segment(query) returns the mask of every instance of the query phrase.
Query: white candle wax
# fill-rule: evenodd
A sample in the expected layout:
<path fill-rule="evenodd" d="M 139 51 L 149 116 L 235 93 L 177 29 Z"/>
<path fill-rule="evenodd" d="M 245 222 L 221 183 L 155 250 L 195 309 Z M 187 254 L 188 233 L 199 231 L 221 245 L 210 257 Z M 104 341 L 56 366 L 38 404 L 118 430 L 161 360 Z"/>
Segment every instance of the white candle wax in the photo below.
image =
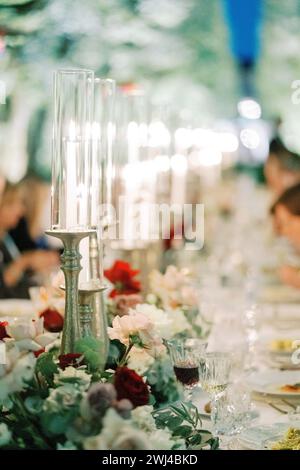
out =
<path fill-rule="evenodd" d="M 88 236 L 81 240 L 79 247 L 80 253 L 82 257 L 81 260 L 81 264 L 82 268 L 79 275 L 79 287 L 83 287 L 82 286 L 90 281 L 90 277 L 89 250 L 89 238 Z"/>
<path fill-rule="evenodd" d="M 65 206 L 66 214 L 66 228 L 70 230 L 76 228 L 77 224 L 77 160 L 76 156 L 78 143 L 75 141 L 76 135 L 75 123 L 71 120 L 69 127 L 69 137 L 66 144 L 66 203 L 65 201 L 66 207 Z"/>
<path fill-rule="evenodd" d="M 92 174 L 91 203 L 91 223 L 93 227 L 97 226 L 99 222 L 98 218 L 98 214 L 100 201 L 100 189 L 101 182 L 100 178 L 101 174 L 101 165 L 99 157 L 100 145 L 100 127 L 98 123 L 94 122 L 92 129 Z"/>
<path fill-rule="evenodd" d="M 141 170 L 139 161 L 135 163 L 130 163 L 126 165 L 123 171 L 124 186 L 125 188 L 124 197 L 120 206 L 121 212 L 120 216 L 121 228 L 122 232 L 121 237 L 124 240 L 125 244 L 132 244 L 132 242 L 136 240 L 136 233 L 135 213 L 136 205 L 139 200 L 140 188 Z"/>

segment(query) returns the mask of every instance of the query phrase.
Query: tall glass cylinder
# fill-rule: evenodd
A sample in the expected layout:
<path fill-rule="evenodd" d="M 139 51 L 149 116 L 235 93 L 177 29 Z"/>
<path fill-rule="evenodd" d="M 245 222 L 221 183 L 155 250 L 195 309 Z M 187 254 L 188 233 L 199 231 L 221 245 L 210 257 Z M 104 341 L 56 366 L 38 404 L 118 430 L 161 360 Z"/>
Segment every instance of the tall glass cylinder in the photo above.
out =
<path fill-rule="evenodd" d="M 54 82 L 54 123 L 53 146 L 52 183 L 52 230 L 67 231 L 84 231 L 90 227 L 90 199 L 91 177 L 91 140 L 94 75 L 93 71 L 82 69 L 68 69 L 55 71 Z"/>
<path fill-rule="evenodd" d="M 113 142 L 115 129 L 113 112 L 115 92 L 115 82 L 110 79 L 104 79 L 96 78 L 94 81 L 94 95 L 93 114 L 91 132 L 91 186 L 90 190 L 91 198 L 91 227 L 97 231 L 97 241 L 99 248 L 95 252 L 94 241 L 88 238 L 82 240 L 80 244 L 80 250 L 82 257 L 82 264 L 83 268 L 80 274 L 79 281 L 80 287 L 85 286 L 92 281 L 102 281 L 102 255 L 101 236 L 102 232 L 109 223 L 108 216 L 112 213 L 106 210 L 102 210 L 103 205 L 111 204 L 112 197 L 113 165 Z"/>
<path fill-rule="evenodd" d="M 101 204 L 112 204 L 112 187 L 114 175 L 113 147 L 115 135 L 114 105 L 115 97 L 115 80 L 96 78 L 94 84 L 94 110 L 92 132 L 92 197 L 91 220 L 93 227 L 97 227 L 99 223 L 103 226 L 110 222 L 101 218 L 102 214 L 99 208 Z"/>
<path fill-rule="evenodd" d="M 152 224 L 151 217 L 151 206 L 155 201 L 155 190 L 156 174 L 154 161 L 151 157 L 149 150 L 149 143 L 148 124 L 149 120 L 148 111 L 148 104 L 143 92 L 137 88 L 133 87 L 129 89 L 120 89 L 117 102 L 116 177 L 114 187 L 114 201 L 117 214 L 118 226 L 118 247 L 126 249 L 138 248 L 148 243 L 151 239 Z"/>

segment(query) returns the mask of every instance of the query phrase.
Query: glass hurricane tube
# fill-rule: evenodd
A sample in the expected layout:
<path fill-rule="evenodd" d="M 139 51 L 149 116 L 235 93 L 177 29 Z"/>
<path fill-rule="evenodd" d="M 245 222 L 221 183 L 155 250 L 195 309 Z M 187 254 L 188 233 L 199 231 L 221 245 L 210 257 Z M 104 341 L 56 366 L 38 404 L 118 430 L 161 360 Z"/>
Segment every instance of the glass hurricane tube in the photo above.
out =
<path fill-rule="evenodd" d="M 114 200 L 118 223 L 118 241 L 114 247 L 127 250 L 143 248 L 150 243 L 153 228 L 151 222 L 151 206 L 155 201 L 155 193 L 156 175 L 154 163 L 149 152 L 148 125 L 148 102 L 143 92 L 133 84 L 130 88 L 121 88 L 117 95 L 117 121 L 116 144 L 116 174 L 114 188 Z"/>
<path fill-rule="evenodd" d="M 59 70 L 54 74 L 54 117 L 53 140 L 52 177 L 52 189 L 51 193 L 52 211 L 51 222 L 52 230 L 81 231 L 89 228 L 90 224 L 91 155 L 91 134 L 94 78 L 94 74 L 91 70 L 77 69 Z"/>
<path fill-rule="evenodd" d="M 115 81 L 110 79 L 95 78 L 94 85 L 94 97 L 92 133 L 92 190 L 91 213 L 91 222 L 94 227 L 105 226 L 110 222 L 107 218 L 109 211 L 104 213 L 99 209 L 100 205 L 108 205 L 112 203 L 112 186 L 114 178 L 114 169 L 113 148 L 115 137 L 115 124 L 114 113 L 115 91 Z"/>
<path fill-rule="evenodd" d="M 101 242 L 102 234 L 106 227 L 113 221 L 109 219 L 112 212 L 108 207 L 111 203 L 112 197 L 112 186 L 114 170 L 113 159 L 113 146 L 115 129 L 114 120 L 114 110 L 115 84 L 114 80 L 108 79 L 95 78 L 94 83 L 93 116 L 91 130 L 91 226 L 98 231 L 98 238 L 100 244 Z M 81 289 L 86 289 L 90 288 L 89 284 L 93 284 L 94 289 L 95 283 L 99 283 L 100 278 L 98 274 L 99 269 L 94 270 L 92 265 L 95 261 L 95 257 L 91 258 L 90 252 L 95 253 L 95 249 L 91 247 L 92 238 L 85 238 L 80 244 L 80 251 L 83 257 L 82 261 L 83 269 L 80 274 L 79 279 L 79 285 Z M 102 267 L 102 251 L 99 249 L 96 262 Z"/>

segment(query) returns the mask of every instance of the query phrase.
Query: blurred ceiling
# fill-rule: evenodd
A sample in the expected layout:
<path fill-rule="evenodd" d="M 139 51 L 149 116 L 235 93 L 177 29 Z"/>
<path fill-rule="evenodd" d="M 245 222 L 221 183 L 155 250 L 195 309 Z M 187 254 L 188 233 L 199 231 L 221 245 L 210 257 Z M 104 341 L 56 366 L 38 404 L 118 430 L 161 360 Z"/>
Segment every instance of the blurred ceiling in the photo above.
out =
<path fill-rule="evenodd" d="M 298 58 L 300 47 L 300 0 L 214 0 L 0 0 L 0 72 L 7 85 L 8 95 L 21 87 L 38 100 L 45 100 L 45 89 L 51 91 L 51 70 L 64 66 L 79 66 L 93 68 L 100 75 L 110 76 L 121 82 L 142 82 L 157 102 L 170 102 L 181 109 L 189 108 L 191 117 L 204 122 L 218 116 L 233 116 L 236 111 L 236 103 L 239 97 L 248 92 L 255 95 L 262 104 L 265 115 L 270 116 L 285 113 L 289 115 L 299 111 L 291 107 L 291 83 L 300 76 L 300 62 Z"/>

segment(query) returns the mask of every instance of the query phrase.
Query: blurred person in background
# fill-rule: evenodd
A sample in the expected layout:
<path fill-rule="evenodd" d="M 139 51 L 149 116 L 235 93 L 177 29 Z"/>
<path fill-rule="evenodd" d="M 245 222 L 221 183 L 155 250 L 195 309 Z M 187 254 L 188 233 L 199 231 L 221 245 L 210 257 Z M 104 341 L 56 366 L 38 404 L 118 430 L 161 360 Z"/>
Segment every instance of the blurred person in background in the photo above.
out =
<path fill-rule="evenodd" d="M 297 153 L 292 152 L 285 147 L 280 138 L 276 137 L 270 143 L 269 155 L 265 163 L 264 172 L 267 184 L 276 197 L 279 197 L 284 191 L 300 182 L 300 157 Z"/>
<path fill-rule="evenodd" d="M 273 214 L 278 233 L 288 239 L 297 250 L 300 251 L 300 183 L 286 190 L 277 200 L 271 209 L 271 213 Z M 294 287 L 300 288 L 300 268 L 286 265 L 281 267 L 280 272 L 280 277 L 283 282 Z"/>
<path fill-rule="evenodd" d="M 22 217 L 24 216 L 25 210 L 23 199 L 23 189 L 22 185 L 18 184 L 17 185 L 6 182 L 0 201 L 0 298 L 28 298 L 28 288 L 36 284 L 34 277 L 35 274 L 45 274 L 49 273 L 59 265 L 59 257 L 57 252 L 41 250 L 26 251 L 21 253 L 9 233 L 12 228 L 16 227 Z"/>
<path fill-rule="evenodd" d="M 44 230 L 42 223 L 45 207 L 47 200 L 50 196 L 50 186 L 48 183 L 37 176 L 26 176 L 20 183 L 20 185 L 23 195 L 24 212 L 16 227 L 9 231 L 10 234 L 18 248 L 21 252 L 38 249 L 50 249 L 46 238 L 44 234 Z"/>

